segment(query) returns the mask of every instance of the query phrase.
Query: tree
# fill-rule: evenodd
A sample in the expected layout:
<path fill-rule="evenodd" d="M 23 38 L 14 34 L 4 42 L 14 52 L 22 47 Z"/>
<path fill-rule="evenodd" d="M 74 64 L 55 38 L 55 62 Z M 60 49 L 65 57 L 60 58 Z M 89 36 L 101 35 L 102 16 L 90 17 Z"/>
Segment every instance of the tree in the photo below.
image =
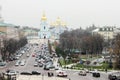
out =
<path fill-rule="evenodd" d="M 115 56 L 115 63 L 113 63 L 114 65 L 113 64 L 114 69 L 119 68 L 120 70 L 120 34 L 118 34 L 115 38 L 114 42 L 113 53 Z"/>
<path fill-rule="evenodd" d="M 3 40 L 3 44 L 4 46 L 1 51 L 2 51 L 2 59 L 5 60 L 9 59 L 12 55 L 14 55 L 16 51 L 27 44 L 27 40 L 24 36 L 23 38 L 20 38 L 20 40 L 11 39 L 7 40 Z"/>

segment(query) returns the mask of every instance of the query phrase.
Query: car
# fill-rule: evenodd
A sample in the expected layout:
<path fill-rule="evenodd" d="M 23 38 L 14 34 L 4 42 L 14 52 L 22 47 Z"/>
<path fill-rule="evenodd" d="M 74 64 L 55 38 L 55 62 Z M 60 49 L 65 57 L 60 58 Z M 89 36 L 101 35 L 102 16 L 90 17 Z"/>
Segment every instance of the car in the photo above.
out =
<path fill-rule="evenodd" d="M 100 77 L 100 73 L 98 72 L 94 72 L 92 73 L 93 77 Z"/>
<path fill-rule="evenodd" d="M 28 57 L 31 55 L 29 54 L 25 55 Z"/>
<path fill-rule="evenodd" d="M 0 66 L 5 66 L 6 64 L 6 62 L 0 62 Z"/>
<path fill-rule="evenodd" d="M 28 72 L 22 72 L 19 74 L 24 75 L 32 75 L 32 73 Z"/>
<path fill-rule="evenodd" d="M 108 79 L 111 80 L 120 80 L 120 72 L 114 72 L 112 74 L 111 72 L 108 76 Z"/>
<path fill-rule="evenodd" d="M 21 62 L 19 59 L 15 64 L 15 66 L 19 66 Z"/>
<path fill-rule="evenodd" d="M 13 70 L 7 70 L 5 74 L 8 75 L 17 75 L 18 72 Z"/>
<path fill-rule="evenodd" d="M 16 56 L 15 59 L 17 60 L 21 57 L 18 56 Z"/>
<path fill-rule="evenodd" d="M 56 65 L 55 70 L 58 70 L 61 69 L 57 66 Z"/>
<path fill-rule="evenodd" d="M 89 70 L 85 68 L 84 70 L 87 72 L 85 73 L 89 73 Z"/>
<path fill-rule="evenodd" d="M 87 74 L 86 71 L 82 70 L 81 71 L 80 70 L 78 74 L 84 76 L 88 75 Z"/>
<path fill-rule="evenodd" d="M 38 63 L 36 63 L 38 62 L 34 63 L 34 67 L 38 67 Z"/>
<path fill-rule="evenodd" d="M 45 65 L 44 66 L 44 70 L 49 70 L 50 68 Z"/>
<path fill-rule="evenodd" d="M 26 62 L 24 59 L 23 59 L 20 64 L 22 66 L 24 66 Z"/>
<path fill-rule="evenodd" d="M 37 71 L 32 71 L 32 75 L 40 75 L 41 73 Z"/>
<path fill-rule="evenodd" d="M 39 63 L 39 67 L 43 67 L 43 64 L 41 63 Z"/>
<path fill-rule="evenodd" d="M 57 76 L 62 77 L 67 77 L 67 75 L 66 71 L 61 70 L 57 70 L 56 72 Z"/>
<path fill-rule="evenodd" d="M 32 54 L 32 57 L 35 57 L 35 54 Z"/>

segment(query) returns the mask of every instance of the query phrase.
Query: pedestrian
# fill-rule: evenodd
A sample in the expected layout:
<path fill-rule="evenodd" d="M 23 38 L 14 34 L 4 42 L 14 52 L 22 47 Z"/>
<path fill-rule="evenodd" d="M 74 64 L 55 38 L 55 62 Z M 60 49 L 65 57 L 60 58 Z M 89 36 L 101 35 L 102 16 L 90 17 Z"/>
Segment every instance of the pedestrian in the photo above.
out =
<path fill-rule="evenodd" d="M 50 73 L 48 71 L 48 77 L 50 77 Z"/>
<path fill-rule="evenodd" d="M 105 70 L 106 74 L 107 72 L 107 67 Z"/>
<path fill-rule="evenodd" d="M 52 74 L 51 72 L 51 76 L 54 76 L 53 72 Z"/>

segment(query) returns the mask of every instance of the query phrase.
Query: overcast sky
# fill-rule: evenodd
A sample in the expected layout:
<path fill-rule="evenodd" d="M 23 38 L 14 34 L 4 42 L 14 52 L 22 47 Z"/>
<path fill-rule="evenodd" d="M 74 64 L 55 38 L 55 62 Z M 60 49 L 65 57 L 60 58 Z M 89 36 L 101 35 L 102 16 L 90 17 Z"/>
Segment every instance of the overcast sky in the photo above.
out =
<path fill-rule="evenodd" d="M 3 17 L 5 22 L 14 24 L 24 26 L 33 26 L 37 28 L 41 27 L 40 26 L 40 22 L 42 14 L 45 11 L 47 17 L 48 23 L 55 21 L 57 17 L 59 17 L 64 21 L 67 23 L 68 27 L 73 28 L 79 28 L 80 26 L 84 28 L 90 25 L 94 24 L 97 26 L 111 25 L 112 26 L 117 25 L 115 26 L 120 26 L 120 0 L 0 0 L 0 4 L 2 5 L 2 17 Z"/>

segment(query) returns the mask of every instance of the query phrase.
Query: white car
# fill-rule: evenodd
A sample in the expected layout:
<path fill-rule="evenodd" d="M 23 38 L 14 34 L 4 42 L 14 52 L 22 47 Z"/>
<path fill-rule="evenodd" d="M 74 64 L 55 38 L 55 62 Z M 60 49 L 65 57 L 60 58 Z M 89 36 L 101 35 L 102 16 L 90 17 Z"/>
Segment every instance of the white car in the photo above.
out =
<path fill-rule="evenodd" d="M 82 70 L 81 71 L 80 70 L 78 74 L 84 76 L 88 75 L 87 74 L 86 71 Z"/>
<path fill-rule="evenodd" d="M 67 77 L 67 75 L 66 71 L 61 70 L 57 70 L 56 72 L 57 76 L 62 77 Z"/>
<path fill-rule="evenodd" d="M 13 70 L 10 70 L 4 74 L 8 75 L 17 75 L 18 72 Z"/>
<path fill-rule="evenodd" d="M 34 67 L 38 67 L 38 63 L 36 63 L 38 62 L 34 63 Z"/>
<path fill-rule="evenodd" d="M 27 54 L 27 57 L 31 56 L 29 55 L 31 54 Z"/>
<path fill-rule="evenodd" d="M 22 60 L 20 64 L 22 66 L 24 66 L 26 62 L 25 60 Z"/>
<path fill-rule="evenodd" d="M 15 66 L 19 66 L 21 61 L 19 60 L 18 60 L 15 65 Z"/>

